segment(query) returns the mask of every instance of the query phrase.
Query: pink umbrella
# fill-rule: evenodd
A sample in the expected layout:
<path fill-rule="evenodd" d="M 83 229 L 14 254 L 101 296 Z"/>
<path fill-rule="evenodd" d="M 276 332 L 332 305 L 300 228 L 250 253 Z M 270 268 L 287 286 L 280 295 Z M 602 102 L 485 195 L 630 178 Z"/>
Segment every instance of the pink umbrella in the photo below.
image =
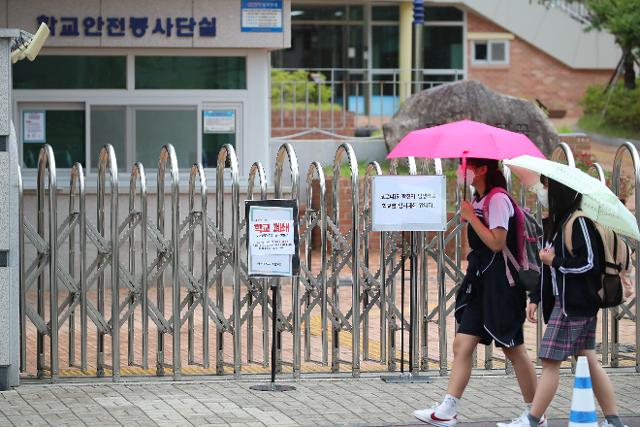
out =
<path fill-rule="evenodd" d="M 482 123 L 469 120 L 463 120 L 429 128 L 417 130 L 408 133 L 388 155 L 387 159 L 410 157 L 435 158 L 462 158 L 462 166 L 465 172 L 464 200 L 466 197 L 466 158 L 484 158 L 500 160 L 510 159 L 523 155 L 529 155 L 541 158 L 546 158 L 535 144 L 524 134 L 509 131 Z"/>
<path fill-rule="evenodd" d="M 526 135 L 498 128 L 482 123 L 469 120 L 463 120 L 429 128 L 417 130 L 408 133 L 392 151 L 388 154 L 387 158 L 421 157 L 426 158 L 484 158 L 500 160 L 513 158 L 523 155 L 529 155 L 541 158 L 546 158 L 538 148 Z"/>

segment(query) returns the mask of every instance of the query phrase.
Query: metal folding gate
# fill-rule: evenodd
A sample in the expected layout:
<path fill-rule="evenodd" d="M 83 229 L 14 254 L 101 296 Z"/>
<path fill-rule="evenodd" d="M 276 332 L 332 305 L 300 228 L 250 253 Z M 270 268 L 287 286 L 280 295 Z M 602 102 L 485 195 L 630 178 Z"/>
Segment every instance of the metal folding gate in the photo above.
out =
<path fill-rule="evenodd" d="M 128 192 L 118 189 L 118 164 L 113 148 L 107 144 L 99 153 L 95 193 L 95 222 L 89 216 L 87 184 L 81 163 L 73 164 L 67 196 L 69 206 L 61 222 L 58 217 L 61 194 L 52 147 L 44 145 L 40 151 L 37 174 L 36 209 L 27 209 L 21 188 L 21 370 L 29 375 L 57 380 L 60 375 L 110 376 L 115 380 L 135 372 L 151 375 L 212 374 L 258 372 L 269 365 L 270 280 L 280 280 L 277 322 L 279 345 L 275 362 L 279 371 L 289 368 L 295 378 L 307 370 L 330 372 L 350 371 L 354 377 L 364 370 L 398 370 L 398 362 L 411 361 L 408 370 L 447 373 L 455 325 L 451 315 L 457 286 L 463 277 L 462 222 L 458 214 L 450 217 L 446 232 L 410 234 L 409 243 L 401 233 L 371 231 L 371 181 L 383 171 L 377 162 L 369 163 L 361 180 L 355 151 L 346 142 L 336 150 L 332 177 L 326 177 L 323 166 L 315 161 L 308 166 L 302 200 L 299 166 L 294 148 L 285 142 L 277 152 L 274 186 L 270 194 L 263 166 L 258 161 L 251 166 L 244 199 L 287 198 L 304 201 L 300 222 L 300 275 L 291 279 L 249 279 L 246 262 L 246 225 L 242 216 L 238 161 L 233 146 L 225 145 L 218 154 L 214 191 L 209 191 L 204 166 L 195 163 L 190 170 L 187 200 L 181 202 L 178 162 L 172 145 L 161 147 L 155 190 L 150 192 L 143 164 L 132 165 Z M 636 298 L 617 308 L 602 311 L 602 362 L 614 367 L 630 364 L 640 371 L 638 312 Z M 631 157 L 635 187 L 640 179 L 640 159 L 634 146 L 627 142 L 616 153 L 612 175 L 613 191 L 618 193 L 624 157 Z M 403 318 L 403 295 L 398 291 L 406 256 L 415 256 L 418 274 L 412 286 L 406 286 L 410 303 Z M 442 162 L 409 159 L 405 159 L 408 174 L 443 174 Z M 485 370 L 508 365 L 487 347 L 483 349 Z M 560 143 L 551 157 L 575 165 L 569 146 Z M 119 193 L 128 194 L 127 215 L 119 215 Z M 632 345 L 620 344 L 621 331 L 634 330 Z M 606 179 L 602 168 L 596 164 L 589 170 L 601 180 Z M 640 279 L 639 258 L 634 255 L 637 292 Z M 460 207 L 460 189 L 456 187 L 452 206 Z M 409 355 L 402 350 L 403 331 L 409 340 Z M 156 213 L 149 213 L 149 203 L 155 193 Z M 392 161 L 389 174 L 399 173 L 398 163 Z M 538 324 L 535 342 L 540 342 L 542 324 Z M 640 200 L 635 197 L 635 213 L 640 214 Z M 521 204 L 526 204 L 525 190 L 520 188 Z M 510 186 L 515 188 L 508 170 L 504 169 Z M 155 358 L 155 369 L 149 369 L 149 358 Z"/>

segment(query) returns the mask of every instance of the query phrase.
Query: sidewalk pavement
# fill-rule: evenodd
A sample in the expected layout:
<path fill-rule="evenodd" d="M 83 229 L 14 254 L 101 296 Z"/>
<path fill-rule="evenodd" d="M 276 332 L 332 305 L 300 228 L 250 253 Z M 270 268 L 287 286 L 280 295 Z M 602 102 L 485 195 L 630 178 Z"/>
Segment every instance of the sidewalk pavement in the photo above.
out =
<path fill-rule="evenodd" d="M 252 391 L 249 386 L 266 382 L 265 376 L 245 377 L 241 380 L 203 377 L 176 382 L 155 378 L 113 383 L 104 381 L 80 382 L 65 381 L 58 384 L 30 381 L 13 390 L 0 393 L 0 426 L 45 425 L 65 426 L 70 425 L 116 426 L 120 425 L 163 426 L 187 425 L 250 426 L 410 425 L 419 425 L 412 415 L 414 409 L 427 406 L 440 399 L 445 392 L 448 378 L 435 376 L 431 384 L 387 384 L 377 375 L 354 379 L 347 377 L 336 378 L 306 377 L 299 381 L 282 381 L 297 386 L 295 391 L 280 393 Z M 480 427 L 496 425 L 492 423 L 465 423 L 473 421 L 493 421 L 509 419 L 520 414 L 523 406 L 514 376 L 489 373 L 474 375 L 464 396 L 459 416 L 462 425 Z M 640 375 L 627 370 L 618 369 L 610 374 L 616 391 L 620 413 L 629 427 L 640 427 Z M 558 393 L 547 413 L 549 419 L 566 419 L 569 413 L 572 390 L 572 376 L 563 375 Z M 566 420 L 559 420 L 550 426 L 567 425 Z"/>

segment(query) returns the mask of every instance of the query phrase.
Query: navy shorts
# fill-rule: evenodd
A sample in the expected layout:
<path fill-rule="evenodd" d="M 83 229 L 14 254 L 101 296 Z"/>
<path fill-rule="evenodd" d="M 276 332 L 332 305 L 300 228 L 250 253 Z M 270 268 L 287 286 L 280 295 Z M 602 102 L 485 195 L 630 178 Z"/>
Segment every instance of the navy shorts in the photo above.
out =
<path fill-rule="evenodd" d="M 480 343 L 486 345 L 490 345 L 494 340 L 493 336 L 484 328 L 484 320 L 482 302 L 480 298 L 474 298 L 470 300 L 468 305 L 464 306 L 457 332 L 473 336 L 480 337 Z M 514 346 L 516 346 L 524 343 L 523 326 L 521 325 L 513 340 Z M 509 347 L 509 346 L 495 340 L 495 346 L 499 348 Z"/>

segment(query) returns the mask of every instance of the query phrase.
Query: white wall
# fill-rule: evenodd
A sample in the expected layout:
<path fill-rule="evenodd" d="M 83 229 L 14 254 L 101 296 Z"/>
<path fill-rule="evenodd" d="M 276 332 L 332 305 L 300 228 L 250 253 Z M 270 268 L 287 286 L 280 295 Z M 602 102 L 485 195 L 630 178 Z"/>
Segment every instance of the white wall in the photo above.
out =
<path fill-rule="evenodd" d="M 41 15 L 78 17 L 82 21 L 86 16 L 97 17 L 149 17 L 150 27 L 144 37 L 136 38 L 127 31 L 125 37 L 110 37 L 106 35 L 106 24 L 102 37 L 67 37 L 53 36 L 46 42 L 49 47 L 175 47 L 234 48 L 260 48 L 277 49 L 290 47 L 290 0 L 283 0 L 283 31 L 279 33 L 240 33 L 240 0 L 136 0 L 132 1 L 112 0 L 0 0 L 0 12 L 4 2 L 8 2 L 8 26 L 23 29 L 33 33 L 37 28 L 37 17 Z M 150 34 L 156 18 L 192 17 L 198 20 L 204 17 L 216 17 L 217 25 L 216 37 L 201 37 L 197 34 L 192 38 L 174 36 L 170 37 L 160 34 Z M 0 27 L 2 24 L 2 13 L 0 13 Z"/>

